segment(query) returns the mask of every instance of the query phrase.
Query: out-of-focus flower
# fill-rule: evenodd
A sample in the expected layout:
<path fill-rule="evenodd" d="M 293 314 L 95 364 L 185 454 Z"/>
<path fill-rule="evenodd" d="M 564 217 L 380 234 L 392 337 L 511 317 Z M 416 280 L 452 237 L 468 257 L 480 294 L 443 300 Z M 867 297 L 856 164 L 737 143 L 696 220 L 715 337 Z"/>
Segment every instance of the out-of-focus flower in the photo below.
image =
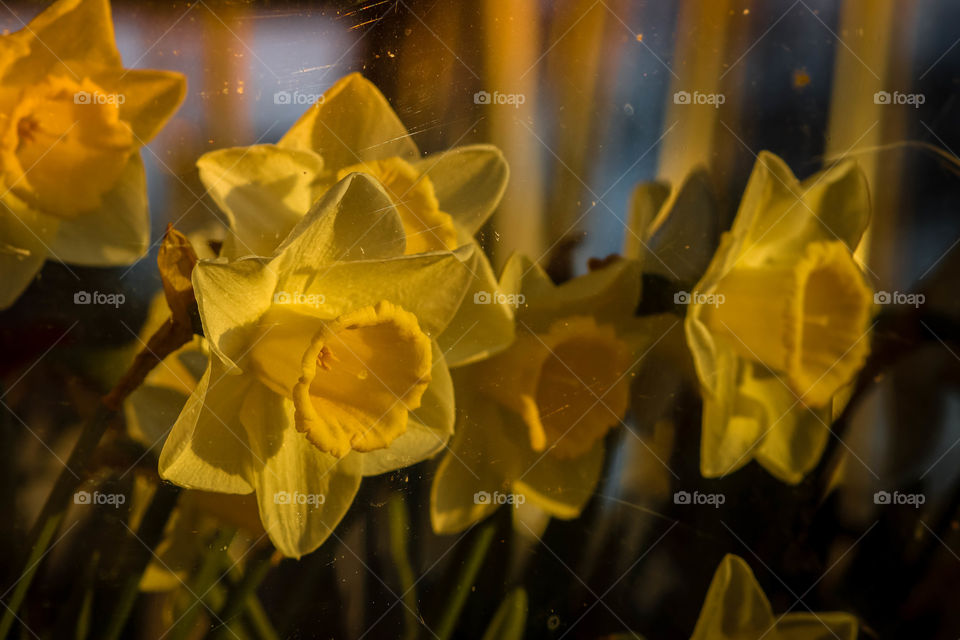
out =
<path fill-rule="evenodd" d="M 497 206 L 507 183 L 509 170 L 500 150 L 490 145 L 470 145 L 423 157 L 412 138 L 381 92 L 368 80 L 356 73 L 343 77 L 324 93 L 276 144 L 223 149 L 207 153 L 198 160 L 201 180 L 227 217 L 234 233 L 227 237 L 221 254 L 230 258 L 252 255 L 270 255 L 314 202 L 336 182 L 351 172 L 363 172 L 378 179 L 398 211 L 406 236 L 406 253 L 412 254 L 475 244 L 473 237 Z M 438 342 L 451 366 L 479 360 L 511 343 L 513 323 L 507 306 L 496 304 L 473 304 L 474 293 L 492 293 L 497 280 L 479 247 L 468 261 L 471 277 L 465 302 Z"/>
<path fill-rule="evenodd" d="M 704 396 L 701 472 L 708 478 L 730 473 L 754 458 L 774 475 L 786 482 L 796 483 L 818 462 L 828 437 L 832 397 L 854 377 L 869 353 L 869 332 L 873 295 L 852 255 L 869 219 L 869 200 L 866 179 L 855 163 L 845 161 L 799 183 L 781 159 L 765 152 L 759 155 L 731 230 L 723 236 L 719 248 L 701 280 L 682 302 L 690 303 L 684 327 Z"/>
<path fill-rule="evenodd" d="M 850 614 L 841 612 L 813 613 L 788 613 L 777 616 L 773 613 L 771 605 L 747 563 L 739 556 L 728 554 L 722 560 L 711 582 L 691 640 L 738 640 L 750 638 L 768 638 L 772 640 L 826 640 L 831 637 L 840 640 L 853 640 L 857 637 L 858 625 L 856 617 Z"/>
<path fill-rule="evenodd" d="M 443 355 L 435 341 L 459 307 L 470 277 L 466 264 L 473 248 L 407 256 L 402 222 L 388 193 L 371 177 L 359 173 L 346 176 L 320 199 L 270 258 L 253 257 L 231 261 L 201 261 L 194 270 L 193 283 L 211 356 L 208 366 L 166 440 L 160 459 L 160 475 L 184 487 L 226 493 L 246 494 L 255 491 L 264 528 L 280 551 L 295 558 L 318 547 L 330 534 L 352 502 L 362 476 L 377 474 L 413 464 L 440 451 L 453 431 L 453 387 Z"/>
<path fill-rule="evenodd" d="M 454 533 L 485 517 L 502 504 L 533 503 L 555 517 L 573 518 L 579 515 L 598 482 L 604 455 L 603 439 L 609 430 L 620 425 L 627 408 L 632 372 L 643 347 L 656 338 L 652 323 L 632 316 L 639 293 L 639 271 L 634 261 L 622 260 L 556 287 L 542 269 L 521 256 L 513 256 L 504 268 L 498 294 L 516 303 L 517 339 L 505 352 L 456 371 L 458 426 L 449 454 L 442 460 L 432 485 L 431 510 L 433 528 L 440 533 Z"/>
<path fill-rule="evenodd" d="M 186 79 L 176 72 L 124 69 L 115 44 L 108 0 L 59 0 L 19 31 L 0 38 L 0 271 L 0 309 L 11 305 L 29 283 L 48 256 L 73 264 L 103 266 L 133 263 L 145 252 L 150 238 L 144 169 L 138 149 L 155 136 L 183 100 Z"/>

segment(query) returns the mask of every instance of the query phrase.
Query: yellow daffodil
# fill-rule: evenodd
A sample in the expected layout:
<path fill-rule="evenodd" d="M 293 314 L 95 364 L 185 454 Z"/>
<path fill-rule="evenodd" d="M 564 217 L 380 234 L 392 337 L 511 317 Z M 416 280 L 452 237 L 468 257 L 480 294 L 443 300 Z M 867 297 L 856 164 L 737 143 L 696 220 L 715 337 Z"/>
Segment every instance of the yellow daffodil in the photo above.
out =
<path fill-rule="evenodd" d="M 468 285 L 471 248 L 406 256 L 402 219 L 385 189 L 367 174 L 354 173 L 341 180 L 320 199 L 269 258 L 257 257 L 199 262 L 192 278 L 211 358 L 207 368 L 167 438 L 160 457 L 161 476 L 187 488 L 238 494 L 255 492 L 263 525 L 278 550 L 294 558 L 313 550 L 328 537 L 353 500 L 362 476 L 382 473 L 417 462 L 440 451 L 453 431 L 453 385 L 436 339 L 454 316 Z"/>
<path fill-rule="evenodd" d="M 866 179 L 855 163 L 845 161 L 799 183 L 781 159 L 766 152 L 759 155 L 731 230 L 724 235 L 709 268 L 689 296 L 685 330 L 704 395 L 701 471 L 706 478 L 728 474 L 754 458 L 776 477 L 795 484 L 816 464 L 828 439 L 832 397 L 853 379 L 868 354 L 872 293 L 852 255 L 869 219 L 869 200 Z"/>
<path fill-rule="evenodd" d="M 771 605 L 747 563 L 739 556 L 728 554 L 722 560 L 711 582 L 691 640 L 741 640 L 759 638 L 767 638 L 771 640 L 856 640 L 858 629 L 856 616 L 841 612 L 814 613 L 810 612 L 800 612 L 777 615 L 773 613 Z"/>
<path fill-rule="evenodd" d="M 270 255 L 314 202 L 336 182 L 352 172 L 362 172 L 377 178 L 395 206 L 406 234 L 406 253 L 413 254 L 475 244 L 473 237 L 494 210 L 504 192 L 509 171 L 501 152 L 491 145 L 469 145 L 424 157 L 381 91 L 356 72 L 341 79 L 319 98 L 276 144 L 221 149 L 202 156 L 197 162 L 204 185 L 227 217 L 233 232 L 225 241 L 222 254 L 232 259 L 247 255 Z M 500 304 L 477 305 L 466 303 L 438 340 L 451 366 L 479 360 L 511 343 L 513 323 L 508 308 Z M 469 260 L 470 288 L 465 300 L 492 293 L 497 285 L 494 275 L 482 251 L 476 249 Z"/>
<path fill-rule="evenodd" d="M 433 527 L 440 534 L 463 530 L 504 504 L 528 502 L 559 518 L 574 518 L 579 514 L 598 482 L 604 455 L 603 436 L 620 424 L 627 408 L 632 373 L 643 344 L 651 342 L 649 324 L 633 316 L 639 292 L 639 271 L 634 261 L 622 260 L 556 287 L 542 269 L 521 256 L 513 256 L 504 267 L 498 294 L 516 305 L 517 339 L 508 349 L 486 360 L 455 371 L 457 395 L 458 427 L 449 452 L 440 464 L 432 485 L 431 512 Z"/>
<path fill-rule="evenodd" d="M 33 278 L 48 256 L 76 265 L 107 266 L 132 263 L 146 251 L 150 237 L 144 168 L 138 150 L 158 132 L 184 98 L 185 80 L 179 73 L 124 68 L 115 44 L 108 0 L 59 0 L 32 20 L 24 29 L 0 38 L 0 208 L 0 309 L 11 305 Z"/>

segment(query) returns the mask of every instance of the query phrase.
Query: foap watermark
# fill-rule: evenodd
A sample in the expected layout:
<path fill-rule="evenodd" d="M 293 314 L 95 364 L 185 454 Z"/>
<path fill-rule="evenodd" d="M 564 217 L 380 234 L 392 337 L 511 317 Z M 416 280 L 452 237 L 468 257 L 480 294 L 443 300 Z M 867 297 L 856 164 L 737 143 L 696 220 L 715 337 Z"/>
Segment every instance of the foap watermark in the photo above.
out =
<path fill-rule="evenodd" d="M 497 291 L 493 292 L 479 291 L 474 294 L 474 304 L 498 304 L 516 307 L 525 304 L 525 294 L 507 294 Z"/>
<path fill-rule="evenodd" d="M 525 103 L 526 99 L 524 94 L 514 94 L 502 93 L 496 90 L 492 93 L 482 90 L 474 94 L 474 104 L 481 105 L 510 105 L 516 108 Z"/>
<path fill-rule="evenodd" d="M 323 94 L 305 93 L 296 91 L 279 91 L 274 93 L 273 98 L 274 105 L 290 105 L 307 106 L 317 104 L 323 104 L 325 98 Z"/>
<path fill-rule="evenodd" d="M 118 508 L 126 502 L 126 496 L 121 493 L 107 493 L 96 491 L 92 492 L 84 491 L 77 491 L 74 495 L 74 503 L 78 505 L 109 505 Z"/>
<path fill-rule="evenodd" d="M 273 300 L 274 304 L 292 304 L 318 307 L 326 303 L 324 294 L 305 294 L 298 292 L 277 291 L 274 295 Z"/>
<path fill-rule="evenodd" d="M 681 291 L 674 293 L 674 304 L 679 305 L 687 305 L 692 304 L 705 305 L 709 305 L 717 307 L 725 302 L 725 296 L 722 294 L 715 294 L 713 293 L 707 294 L 695 291 L 694 292 Z"/>
<path fill-rule="evenodd" d="M 924 304 L 926 295 L 918 293 L 905 293 L 897 291 L 890 292 L 884 291 L 878 291 L 874 293 L 874 304 L 881 305 L 889 305 L 887 304 L 914 306 L 916 308 Z"/>
<path fill-rule="evenodd" d="M 919 507 L 925 503 L 926 499 L 925 495 L 921 493 L 904 493 L 897 491 L 890 492 L 886 491 L 879 491 L 874 494 L 873 500 L 875 505 L 907 505 L 919 509 Z"/>
<path fill-rule="evenodd" d="M 497 505 L 501 505 L 505 504 L 512 505 L 517 508 L 526 502 L 526 497 L 522 494 L 502 493 L 496 490 L 492 493 L 485 491 L 479 491 L 474 494 L 474 503 L 478 505 L 486 505 L 490 504 Z"/>
<path fill-rule="evenodd" d="M 674 493 L 674 503 L 678 505 L 706 505 L 718 508 L 725 503 L 726 499 L 724 494 L 720 493 L 702 493 L 698 491 L 689 492 L 681 490 Z"/>
<path fill-rule="evenodd" d="M 125 295 L 121 293 L 104 293 L 96 291 L 91 292 L 83 291 L 76 291 L 73 298 L 74 304 L 81 305 L 110 305 L 116 308 L 125 303 Z"/>
<path fill-rule="evenodd" d="M 97 105 L 123 105 L 126 101 L 126 97 L 122 94 L 114 94 L 98 92 L 79 91 L 74 94 L 73 98 L 75 104 L 82 105 L 96 104 Z"/>
<path fill-rule="evenodd" d="M 904 93 L 897 91 L 892 92 L 882 91 L 876 91 L 873 98 L 875 104 L 882 105 L 908 105 L 916 108 L 925 103 L 925 94 L 919 93 Z"/>
<path fill-rule="evenodd" d="M 291 492 L 281 491 L 274 494 L 274 503 L 280 505 L 298 505 L 319 506 L 325 504 L 325 494 L 320 494 L 302 493 L 298 491 Z"/>
<path fill-rule="evenodd" d="M 704 93 L 697 91 L 691 93 L 683 90 L 674 93 L 673 98 L 674 103 L 680 105 L 709 105 L 716 108 L 725 103 L 726 99 L 724 94 L 720 93 Z"/>

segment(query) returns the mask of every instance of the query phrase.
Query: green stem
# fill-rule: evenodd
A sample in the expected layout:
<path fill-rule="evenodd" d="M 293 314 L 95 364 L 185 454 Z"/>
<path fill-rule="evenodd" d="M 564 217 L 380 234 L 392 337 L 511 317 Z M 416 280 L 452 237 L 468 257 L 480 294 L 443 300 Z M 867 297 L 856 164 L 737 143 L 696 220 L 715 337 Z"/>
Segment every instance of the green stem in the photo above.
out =
<path fill-rule="evenodd" d="M 195 598 L 169 631 L 169 640 L 183 640 L 188 637 L 204 607 L 202 600 L 223 576 L 223 568 L 225 560 L 226 548 L 232 540 L 236 532 L 234 528 L 224 528 L 219 531 L 210 545 L 210 551 L 204 554 L 203 559 L 190 588 L 191 594 Z"/>
<path fill-rule="evenodd" d="M 241 579 L 229 589 L 226 603 L 222 611 L 218 616 L 223 622 L 222 626 L 212 637 L 217 640 L 232 637 L 231 628 L 232 621 L 240 618 L 251 602 L 258 587 L 272 566 L 271 560 L 273 553 L 273 546 L 267 545 L 263 548 L 253 551 L 253 556 L 248 563 Z"/>
<path fill-rule="evenodd" d="M 273 626 L 259 598 L 256 594 L 252 594 L 248 599 L 246 613 L 247 620 L 251 628 L 261 640 L 280 640 L 280 636 Z"/>
<path fill-rule="evenodd" d="M 473 585 L 493 540 L 496 530 L 496 522 L 494 518 L 490 518 L 482 525 L 473 537 L 472 545 L 464 562 L 455 584 L 448 603 L 442 610 L 442 616 L 434 631 L 439 640 L 448 640 L 452 635 Z"/>
<path fill-rule="evenodd" d="M 391 552 L 400 582 L 402 597 L 405 604 L 406 615 L 404 619 L 404 632 L 403 639 L 408 640 L 414 640 L 419 634 L 420 622 L 417 616 L 418 606 L 415 588 L 415 577 L 409 554 L 408 533 L 410 529 L 409 515 L 402 495 L 394 494 L 388 502 L 389 530 Z"/>
<path fill-rule="evenodd" d="M 176 486 L 161 482 L 158 486 L 147 510 L 135 535 L 137 539 L 129 541 L 128 560 L 121 564 L 121 573 L 123 580 L 117 592 L 114 608 L 107 627 L 101 637 L 105 640 L 115 640 L 120 637 L 138 595 L 143 572 L 147 567 L 152 556 L 151 552 L 161 541 L 167 522 L 177 503 L 181 490 Z"/>
<path fill-rule="evenodd" d="M 98 404 L 96 411 L 87 421 L 75 446 L 40 513 L 30 536 L 32 543 L 24 571 L 15 586 L 12 595 L 6 605 L 0 625 L 0 639 L 6 638 L 11 629 L 28 590 L 43 558 L 48 550 L 72 501 L 71 498 L 76 488 L 85 476 L 91 455 L 105 432 L 114 411 L 103 404 Z"/>

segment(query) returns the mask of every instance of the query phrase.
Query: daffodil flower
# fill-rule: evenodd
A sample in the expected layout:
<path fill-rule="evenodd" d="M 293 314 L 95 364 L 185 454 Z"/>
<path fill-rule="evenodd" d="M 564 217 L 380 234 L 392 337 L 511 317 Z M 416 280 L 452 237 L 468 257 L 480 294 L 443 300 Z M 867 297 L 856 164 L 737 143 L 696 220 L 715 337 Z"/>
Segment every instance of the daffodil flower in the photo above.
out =
<path fill-rule="evenodd" d="M 468 286 L 471 248 L 404 256 L 405 235 L 401 218 L 384 188 L 367 174 L 355 173 L 338 182 L 313 207 L 271 256 L 233 260 L 201 261 L 194 270 L 193 281 L 205 334 L 211 353 L 210 362 L 164 444 L 160 459 L 160 476 L 187 488 L 238 494 L 255 492 L 263 525 L 276 547 L 287 556 L 298 557 L 320 545 L 331 533 L 353 500 L 362 476 L 382 473 L 409 465 L 435 454 L 444 446 L 453 429 L 453 387 L 442 352 L 435 340 L 451 321 Z"/>
<path fill-rule="evenodd" d="M 34 277 L 48 256 L 74 265 L 107 266 L 132 263 L 146 251 L 150 239 L 144 168 L 138 150 L 158 132 L 183 100 L 186 79 L 176 72 L 124 69 L 115 41 L 108 0 L 59 0 L 32 20 L 25 28 L 0 39 L 0 218 L 0 309 L 11 305 Z"/>
<path fill-rule="evenodd" d="M 221 255 L 233 258 L 249 255 L 270 255 L 316 200 L 336 182 L 352 172 L 363 172 L 376 178 L 390 196 L 403 224 L 408 255 L 475 244 L 473 237 L 490 216 L 504 192 L 509 171 L 501 152 L 491 145 L 469 145 L 424 157 L 383 94 L 368 80 L 355 72 L 339 80 L 315 102 L 276 144 L 222 149 L 204 155 L 197 161 L 201 179 L 235 231 L 226 238 Z M 470 288 L 464 304 L 439 342 L 451 366 L 479 360 L 511 343 L 513 322 L 507 307 L 497 304 L 472 304 L 475 295 L 493 294 L 497 279 L 479 247 L 469 260 Z"/>
<path fill-rule="evenodd" d="M 622 260 L 556 287 L 541 268 L 516 254 L 505 265 L 498 291 L 516 304 L 517 339 L 508 349 L 481 362 L 456 370 L 458 426 L 448 454 L 441 461 L 431 488 L 432 527 L 439 533 L 457 532 L 492 513 L 499 505 L 529 502 L 558 518 L 577 517 L 598 483 L 604 456 L 604 435 L 619 425 L 627 409 L 632 372 L 643 347 L 655 338 L 647 321 L 633 317 L 639 293 L 639 271 L 634 261 Z"/>
<path fill-rule="evenodd" d="M 739 556 L 728 554 L 722 560 L 712 579 L 691 640 L 739 640 L 749 638 L 768 638 L 772 640 L 826 640 L 832 638 L 840 640 L 856 640 L 858 629 L 856 616 L 841 612 L 813 613 L 813 612 L 774 614 L 771 605 L 747 563 Z"/>
<path fill-rule="evenodd" d="M 799 183 L 781 159 L 764 151 L 757 160 L 731 231 L 725 234 L 705 274 L 690 294 L 685 330 L 703 392 L 703 432 L 701 448 L 701 471 L 706 478 L 725 475 L 754 459 L 784 482 L 796 483 L 818 462 L 829 434 L 832 398 L 860 369 L 868 353 L 872 293 L 852 255 L 870 217 L 868 189 L 864 175 L 854 163 L 845 161 Z"/>

